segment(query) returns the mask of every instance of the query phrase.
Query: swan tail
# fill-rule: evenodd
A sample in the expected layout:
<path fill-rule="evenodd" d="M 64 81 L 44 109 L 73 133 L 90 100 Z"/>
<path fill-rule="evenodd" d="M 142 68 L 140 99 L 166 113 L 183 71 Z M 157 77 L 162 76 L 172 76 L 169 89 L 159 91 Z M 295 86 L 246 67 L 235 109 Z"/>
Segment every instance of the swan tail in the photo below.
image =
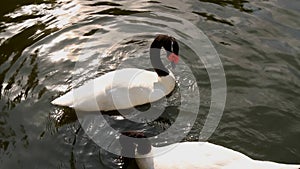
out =
<path fill-rule="evenodd" d="M 51 104 L 60 106 L 64 106 L 73 107 L 74 103 L 74 97 L 73 92 L 69 91 L 71 92 L 69 92 L 62 96 L 57 98 L 51 102 Z"/>

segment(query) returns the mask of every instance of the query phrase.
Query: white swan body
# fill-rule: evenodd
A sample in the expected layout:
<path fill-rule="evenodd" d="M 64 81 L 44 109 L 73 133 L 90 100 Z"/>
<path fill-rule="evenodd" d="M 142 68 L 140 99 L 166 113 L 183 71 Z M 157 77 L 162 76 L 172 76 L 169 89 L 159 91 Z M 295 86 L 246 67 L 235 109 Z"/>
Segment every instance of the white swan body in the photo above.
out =
<path fill-rule="evenodd" d="M 174 89 L 175 85 L 175 80 L 173 75 L 170 71 L 170 75 L 159 77 L 156 72 L 149 71 L 141 69 L 133 68 L 124 68 L 126 69 L 121 69 L 110 72 L 88 82 L 79 88 L 73 89 L 64 95 L 50 102 L 55 105 L 66 106 L 74 108 L 75 110 L 88 111 L 107 111 L 119 109 L 125 109 L 140 105 L 147 103 L 156 101 L 167 95 Z"/>
<path fill-rule="evenodd" d="M 178 55 L 179 51 L 179 46 L 175 38 L 165 35 L 158 35 L 151 44 L 149 52 L 150 54 L 150 60 L 155 72 L 134 68 L 121 69 L 110 72 L 91 81 L 78 88 L 74 89 L 62 96 L 50 102 L 55 105 L 72 107 L 77 110 L 86 111 L 106 111 L 131 108 L 140 105 L 156 101 L 169 94 L 175 88 L 175 79 L 172 73 L 164 66 L 160 56 L 161 47 L 165 49 L 169 60 L 174 68 L 176 63 L 177 65 L 179 59 Z"/>
<path fill-rule="evenodd" d="M 150 154 L 142 155 L 137 155 L 136 162 L 140 169 L 299 169 L 300 165 L 296 165 L 282 164 L 273 162 L 263 161 L 254 160 L 239 152 L 221 146 L 206 142 L 184 142 L 182 143 L 178 143 L 164 147 L 152 147 Z M 160 153 L 165 150 L 167 149 L 171 149 L 165 153 Z M 150 155 L 153 157 L 145 157 Z M 174 145 L 174 148 L 169 148 Z"/>

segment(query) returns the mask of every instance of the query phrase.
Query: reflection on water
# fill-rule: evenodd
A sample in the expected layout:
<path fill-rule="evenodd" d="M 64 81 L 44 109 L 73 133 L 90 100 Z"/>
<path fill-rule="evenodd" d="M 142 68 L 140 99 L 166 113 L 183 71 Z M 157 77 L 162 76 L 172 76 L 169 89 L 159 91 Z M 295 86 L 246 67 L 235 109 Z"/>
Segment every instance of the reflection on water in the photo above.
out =
<path fill-rule="evenodd" d="M 222 1 L 216 0 L 200 0 L 198 1 L 204 2 L 211 3 L 223 6 L 229 6 L 237 9 L 241 11 L 242 12 L 246 12 L 250 13 L 254 11 L 250 8 L 247 8 L 247 5 L 249 5 L 249 2 L 245 0 L 229 0 L 231 1 L 225 0 L 220 0 Z"/>
<path fill-rule="evenodd" d="M 151 27 L 160 27 L 164 24 L 153 24 L 149 20 L 157 19 L 162 23 L 180 18 L 189 20 L 204 32 L 210 39 L 220 55 L 226 74 L 228 89 L 226 108 L 220 124 L 210 141 L 238 150 L 254 158 L 289 163 L 300 163 L 300 145 L 298 140 L 300 135 L 299 114 L 300 105 L 298 100 L 300 79 L 299 41 L 300 37 L 299 4 L 298 0 L 284 1 L 248 1 L 230 0 L 216 1 L 212 0 L 186 1 L 173 0 L 155 1 L 142 0 L 138 1 L 99 1 L 78 0 L 74 1 L 62 0 L 14 1 L 1 2 L 0 19 L 0 110 L 0 168 L 57 168 L 122 168 L 122 162 L 112 155 L 99 148 L 81 129 L 74 111 L 70 109 L 55 107 L 50 104 L 51 100 L 71 89 L 73 84 L 81 85 L 89 79 L 115 69 L 122 63 L 133 63 L 137 58 L 147 65 L 147 52 L 153 33 L 138 39 L 134 32 L 137 27 L 127 30 L 125 25 L 131 22 L 143 23 L 145 28 Z M 198 118 L 193 128 L 185 140 L 197 140 L 209 108 L 211 91 L 209 79 L 203 64 L 195 60 L 194 53 L 190 51 L 189 47 L 182 44 L 181 51 L 182 58 L 197 78 L 197 83 L 201 97 L 201 105 Z M 160 119 L 152 123 L 134 126 L 154 133 L 167 129 L 177 116 L 171 112 L 176 111 L 177 92 L 168 99 L 171 106 Z M 99 61 L 87 62 L 86 68 L 74 70 L 79 57 L 85 54 L 91 58 L 103 55 L 103 50 L 107 48 L 106 42 L 116 42 L 114 48 Z M 137 39 L 117 43 L 116 38 L 101 39 L 114 30 L 125 31 Z M 132 124 L 116 115 L 104 117 L 117 129 L 129 128 Z M 150 12 L 166 12 L 179 17 L 177 18 L 155 18 Z M 186 85 L 190 78 L 178 77 L 179 85 Z M 138 19 L 131 17 L 131 14 L 145 14 Z M 176 30 L 176 28 L 163 26 L 167 29 Z M 183 38 L 185 32 L 179 32 Z M 127 17 L 129 22 L 121 17 Z M 144 31 L 151 31 L 151 28 Z"/>

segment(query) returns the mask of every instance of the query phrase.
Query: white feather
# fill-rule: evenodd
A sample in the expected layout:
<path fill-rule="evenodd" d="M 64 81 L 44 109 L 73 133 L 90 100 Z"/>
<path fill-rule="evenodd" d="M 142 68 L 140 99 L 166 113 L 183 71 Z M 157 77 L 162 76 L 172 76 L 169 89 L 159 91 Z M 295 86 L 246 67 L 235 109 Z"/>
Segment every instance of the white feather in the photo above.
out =
<path fill-rule="evenodd" d="M 140 169 L 299 169 L 300 165 L 291 165 L 265 161 L 260 161 L 254 160 L 239 152 L 221 146 L 206 142 L 185 142 L 171 145 L 164 147 L 152 147 L 152 151 L 148 154 L 141 156 L 142 155 L 137 155 L 136 161 Z M 165 151 L 169 149 L 169 151 Z"/>
<path fill-rule="evenodd" d="M 86 111 L 106 111 L 120 109 L 125 109 L 151 102 L 157 101 L 168 94 L 173 90 L 175 86 L 175 82 L 173 74 L 171 73 L 167 76 L 163 77 L 159 77 L 156 72 L 149 71 L 141 69 L 133 68 L 127 68 L 110 72 L 88 82 L 84 85 L 70 91 L 64 95 L 50 102 L 55 105 L 66 106 L 71 107 L 77 110 Z"/>

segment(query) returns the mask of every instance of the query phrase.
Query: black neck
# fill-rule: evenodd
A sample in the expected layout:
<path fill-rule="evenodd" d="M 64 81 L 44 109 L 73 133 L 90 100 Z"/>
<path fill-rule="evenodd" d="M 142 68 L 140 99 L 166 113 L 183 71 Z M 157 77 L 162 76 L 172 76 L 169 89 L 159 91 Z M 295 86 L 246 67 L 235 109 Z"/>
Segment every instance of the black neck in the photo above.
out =
<path fill-rule="evenodd" d="M 161 53 L 160 53 L 162 46 L 163 48 L 163 43 L 160 41 L 156 40 L 155 39 L 151 45 L 150 52 L 150 57 L 151 63 L 155 71 L 160 77 L 164 76 L 168 76 L 169 75 L 169 71 L 168 70 L 164 65 L 162 62 L 161 57 Z"/>

